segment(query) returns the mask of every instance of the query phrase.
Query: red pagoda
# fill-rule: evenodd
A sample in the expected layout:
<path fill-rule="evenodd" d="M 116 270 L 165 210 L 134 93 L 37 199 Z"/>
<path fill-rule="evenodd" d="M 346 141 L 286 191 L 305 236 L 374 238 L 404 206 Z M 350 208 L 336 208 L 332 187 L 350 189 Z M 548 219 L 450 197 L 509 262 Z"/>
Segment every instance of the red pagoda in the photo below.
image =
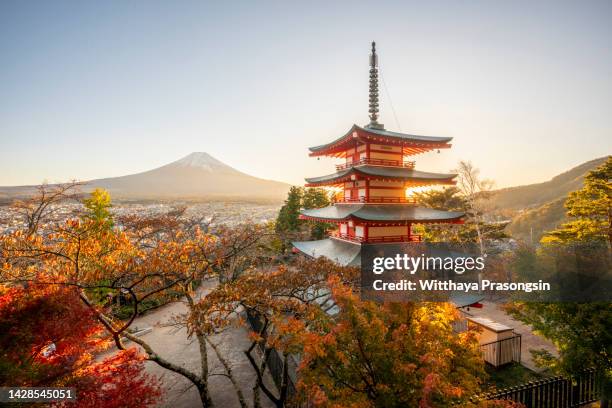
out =
<path fill-rule="evenodd" d="M 379 109 L 378 74 L 378 59 L 373 42 L 370 56 L 369 109 L 370 123 L 363 127 L 354 124 L 348 132 L 330 143 L 310 148 L 310 157 L 329 156 L 343 159 L 344 163 L 336 165 L 336 172 L 328 175 L 306 179 L 306 187 L 335 187 L 341 191 L 333 205 L 318 209 L 302 210 L 300 218 L 337 224 L 338 228 L 326 239 L 314 241 L 293 242 L 294 247 L 308 256 L 315 257 L 324 256 L 343 265 L 360 266 L 361 243 L 383 243 L 418 242 L 422 238 L 412 232 L 413 224 L 434 223 L 460 223 L 464 213 L 443 211 L 417 206 L 414 199 L 406 196 L 407 188 L 434 185 L 454 185 L 456 174 L 445 174 L 420 171 L 415 169 L 415 162 L 406 159 L 418 154 L 450 147 L 451 137 L 422 136 L 388 131 L 377 121 Z"/>

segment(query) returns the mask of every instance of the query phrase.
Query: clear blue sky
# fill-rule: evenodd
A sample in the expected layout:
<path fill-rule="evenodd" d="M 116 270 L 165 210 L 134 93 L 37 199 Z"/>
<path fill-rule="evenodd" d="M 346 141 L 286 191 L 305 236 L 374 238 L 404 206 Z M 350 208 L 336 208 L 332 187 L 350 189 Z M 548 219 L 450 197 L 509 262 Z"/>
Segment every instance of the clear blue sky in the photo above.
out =
<path fill-rule="evenodd" d="M 453 150 L 417 156 L 418 169 L 447 172 L 460 159 L 469 159 L 500 187 L 542 181 L 581 162 L 612 153 L 612 1 L 400 1 L 384 2 L 298 1 L 193 2 L 113 1 L 4 1 L 0 2 L 0 186 L 124 175 L 163 165 L 194 151 L 205 151 L 232 166 L 255 176 L 302 184 L 303 177 L 331 173 L 333 160 L 308 158 L 307 147 L 324 143 L 344 133 L 354 123 L 367 124 L 367 90 L 369 42 L 377 40 L 382 73 L 398 116 L 397 124 L 382 86 L 382 121 L 388 129 L 427 135 L 454 136 Z"/>

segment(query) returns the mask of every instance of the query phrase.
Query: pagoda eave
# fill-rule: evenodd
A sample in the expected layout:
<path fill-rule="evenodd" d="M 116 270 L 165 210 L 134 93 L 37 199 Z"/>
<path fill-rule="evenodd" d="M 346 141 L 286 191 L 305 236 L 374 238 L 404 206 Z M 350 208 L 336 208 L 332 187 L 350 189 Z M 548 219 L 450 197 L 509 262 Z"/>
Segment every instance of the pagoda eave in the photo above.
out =
<path fill-rule="evenodd" d="M 433 180 L 427 181 L 402 178 L 384 178 L 372 176 L 366 176 L 355 179 L 355 181 L 362 180 L 394 181 L 398 181 L 398 180 L 406 182 L 406 188 L 411 187 L 421 187 L 437 185 L 456 185 L 456 181 L 451 179 L 441 180 Z M 354 181 L 349 177 L 327 182 L 304 183 L 304 187 L 341 187 L 344 182 L 350 181 Z"/>
<path fill-rule="evenodd" d="M 335 219 L 311 216 L 300 214 L 298 219 L 336 224 L 344 223 L 348 221 L 359 221 L 361 225 L 374 226 L 403 226 L 409 223 L 414 224 L 464 224 L 464 220 L 460 218 L 446 219 L 432 219 L 428 220 L 408 219 L 385 221 L 374 221 L 356 216 L 351 216 L 341 219 Z"/>
<path fill-rule="evenodd" d="M 299 218 L 310 220 L 325 222 L 345 222 L 351 220 L 356 220 L 365 223 L 372 223 L 389 224 L 396 223 L 400 225 L 405 225 L 409 223 L 452 223 L 461 219 L 465 214 L 461 212 L 444 211 L 412 205 L 405 205 L 399 204 L 394 205 L 364 204 L 346 204 L 341 206 L 331 206 L 315 209 L 303 210 Z"/>
<path fill-rule="evenodd" d="M 392 181 L 399 181 L 410 182 L 410 186 L 422 186 L 439 184 L 448 185 L 454 185 L 457 174 L 450 174 L 434 173 L 419 171 L 410 168 L 398 167 L 392 167 L 365 165 L 362 165 L 348 168 L 326 176 L 307 178 L 305 179 L 307 187 L 327 186 L 334 186 L 348 181 L 367 180 Z"/>
<path fill-rule="evenodd" d="M 365 143 L 394 145 L 402 147 L 402 153 L 405 155 L 414 155 L 437 149 L 451 148 L 451 137 L 445 137 L 425 136 L 406 134 L 388 131 L 383 129 L 363 128 L 354 124 L 353 127 L 343 136 L 327 144 L 309 148 L 311 157 L 323 156 L 344 157 L 346 150 L 352 148 L 358 142 Z"/>

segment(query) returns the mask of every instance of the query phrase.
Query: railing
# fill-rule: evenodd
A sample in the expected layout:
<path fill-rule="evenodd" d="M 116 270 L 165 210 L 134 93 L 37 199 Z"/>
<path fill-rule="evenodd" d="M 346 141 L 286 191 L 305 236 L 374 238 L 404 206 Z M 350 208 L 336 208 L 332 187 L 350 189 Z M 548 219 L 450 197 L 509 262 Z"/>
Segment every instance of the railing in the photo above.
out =
<path fill-rule="evenodd" d="M 602 377 L 593 369 L 589 369 L 571 378 L 559 376 L 527 383 L 517 386 L 478 396 L 472 399 L 474 402 L 480 400 L 511 400 L 522 404 L 527 408 L 573 408 L 592 403 L 600 399 L 601 391 Z"/>
<path fill-rule="evenodd" d="M 271 375 L 277 387 L 280 387 L 282 383 L 284 375 L 284 357 L 275 349 L 273 348 L 269 350 L 267 361 L 266 362 Z M 288 395 L 296 395 L 297 389 L 295 376 L 298 364 L 294 355 L 290 354 L 285 358 L 288 358 L 288 375 L 287 377 Z M 263 328 L 264 324 L 258 312 L 246 310 L 246 317 L 249 324 L 254 331 L 259 334 Z M 265 355 L 265 350 L 264 346 L 261 342 L 259 346 L 261 352 Z"/>
<path fill-rule="evenodd" d="M 391 236 L 373 237 L 369 237 L 367 241 L 368 243 L 393 242 L 422 242 L 422 237 L 418 235 L 403 235 L 401 236 Z"/>
<path fill-rule="evenodd" d="M 336 170 L 339 171 L 343 170 L 360 165 L 375 165 L 379 166 L 400 167 L 413 169 L 415 166 L 415 161 L 391 160 L 383 159 L 367 158 L 363 158 L 356 161 L 346 163 L 342 164 L 336 165 Z"/>
<path fill-rule="evenodd" d="M 392 236 L 370 237 L 366 240 L 365 238 L 338 232 L 334 232 L 330 234 L 330 237 L 359 243 L 367 242 L 368 243 L 376 243 L 399 242 L 422 242 L 422 237 L 418 235 L 410 235 Z"/>
<path fill-rule="evenodd" d="M 356 242 L 360 243 L 364 241 L 363 237 L 360 237 L 338 232 L 332 232 L 331 234 L 330 232 L 330 237 L 349 241 Z"/>
<path fill-rule="evenodd" d="M 416 204 L 416 199 L 412 197 L 369 197 L 367 200 L 366 197 L 361 197 L 357 198 L 344 198 L 334 201 L 337 203 L 370 203 L 393 204 Z"/>
<path fill-rule="evenodd" d="M 514 334 L 512 337 L 480 345 L 480 347 L 484 360 L 495 367 L 497 367 L 514 362 L 520 363 L 521 359 L 521 334 Z"/>

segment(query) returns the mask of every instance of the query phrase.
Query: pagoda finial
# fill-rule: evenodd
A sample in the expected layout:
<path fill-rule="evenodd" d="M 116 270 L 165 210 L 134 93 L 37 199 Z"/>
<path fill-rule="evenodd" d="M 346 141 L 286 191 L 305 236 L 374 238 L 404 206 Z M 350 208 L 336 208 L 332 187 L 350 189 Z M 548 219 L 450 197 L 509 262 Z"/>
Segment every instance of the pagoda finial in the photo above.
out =
<path fill-rule="evenodd" d="M 384 125 L 379 123 L 378 124 L 379 101 L 378 78 L 378 57 L 376 53 L 376 43 L 372 41 L 372 52 L 370 56 L 370 64 L 369 95 L 369 111 L 370 123 L 366 127 L 378 129 L 384 129 Z"/>

